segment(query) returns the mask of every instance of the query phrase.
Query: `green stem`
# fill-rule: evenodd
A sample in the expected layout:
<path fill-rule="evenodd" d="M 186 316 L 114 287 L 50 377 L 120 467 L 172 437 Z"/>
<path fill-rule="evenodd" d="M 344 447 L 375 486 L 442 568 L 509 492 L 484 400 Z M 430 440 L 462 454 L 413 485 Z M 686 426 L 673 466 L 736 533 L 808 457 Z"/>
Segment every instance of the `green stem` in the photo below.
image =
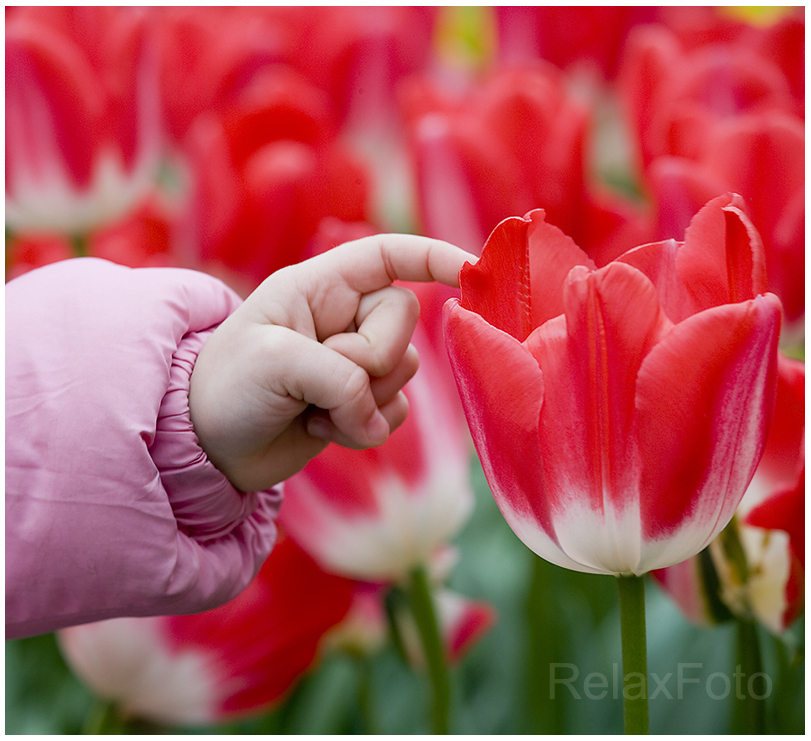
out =
<path fill-rule="evenodd" d="M 356 660 L 359 676 L 358 703 L 359 733 L 363 735 L 379 735 L 379 731 L 374 708 L 373 685 L 371 674 L 371 667 L 369 657 L 364 655 L 357 655 Z"/>
<path fill-rule="evenodd" d="M 648 734 L 647 663 L 644 583 L 644 577 L 632 576 L 619 576 L 617 580 L 619 593 L 623 672 L 624 725 L 625 734 Z"/>
<path fill-rule="evenodd" d="M 86 257 L 89 253 L 87 236 L 84 234 L 73 234 L 70 239 L 71 244 L 75 257 Z"/>
<path fill-rule="evenodd" d="M 408 592 L 412 611 L 421 639 L 428 667 L 433 695 L 433 734 L 449 734 L 450 694 L 450 680 L 445 652 L 437 617 L 425 568 L 420 566 L 412 571 Z"/>
<path fill-rule="evenodd" d="M 102 700 L 98 700 L 91 708 L 85 720 L 81 735 L 119 735 L 123 733 L 123 724 L 117 710 L 115 703 Z"/>
<path fill-rule="evenodd" d="M 736 703 L 733 724 L 733 732 L 742 734 L 761 735 L 765 734 L 766 714 L 765 692 L 762 686 L 750 679 L 755 675 L 763 676 L 763 665 L 756 623 L 752 620 L 738 619 L 738 663 L 735 674 L 735 693 Z"/>

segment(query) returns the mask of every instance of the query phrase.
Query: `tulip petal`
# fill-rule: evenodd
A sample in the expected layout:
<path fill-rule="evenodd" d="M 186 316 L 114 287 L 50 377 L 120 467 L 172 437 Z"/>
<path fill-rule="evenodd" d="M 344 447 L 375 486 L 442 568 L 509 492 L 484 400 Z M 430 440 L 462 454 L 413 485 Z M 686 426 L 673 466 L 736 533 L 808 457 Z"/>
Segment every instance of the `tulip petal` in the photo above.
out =
<path fill-rule="evenodd" d="M 12 146 L 7 148 L 13 175 L 28 166 L 38 181 L 46 175 L 48 168 L 55 166 L 48 159 L 48 155 L 53 155 L 68 168 L 65 174 L 73 178 L 78 186 L 88 186 L 92 175 L 93 157 L 103 136 L 105 97 L 89 63 L 74 44 L 45 27 L 24 20 L 11 24 L 6 36 L 7 83 L 9 88 L 9 104 L 7 122 L 12 124 L 9 130 Z"/>
<path fill-rule="evenodd" d="M 531 321 L 532 328 L 538 327 L 550 319 L 563 313 L 563 287 L 570 270 L 576 266 L 583 266 L 591 270 L 596 270 L 595 264 L 572 239 L 555 226 L 546 222 L 544 211 L 539 209 L 526 214 L 532 221 L 528 235 L 528 244 L 530 265 Z"/>
<path fill-rule="evenodd" d="M 462 307 L 454 298 L 444 308 L 448 352 L 472 436 L 487 479 L 499 508 L 516 535 L 532 550 L 546 560 L 569 569 L 598 573 L 599 571 L 573 561 L 558 547 L 554 531 L 553 514 L 544 490 L 544 472 L 538 446 L 538 426 L 544 388 L 543 376 L 537 362 L 527 350 L 510 335 L 490 325 L 478 315 Z"/>
<path fill-rule="evenodd" d="M 640 559 L 640 539 L 628 535 L 639 532 L 638 474 L 641 466 L 635 444 L 634 409 L 636 374 L 647 353 L 671 325 L 661 310 L 654 286 L 639 271 L 617 262 L 591 274 L 584 268 L 573 269 L 565 287 L 566 337 L 555 341 L 548 332 L 549 323 L 532 335 L 525 344 L 538 361 L 543 372 L 545 393 L 540 419 L 540 450 L 547 451 L 543 461 L 546 491 L 554 517 L 555 534 L 561 547 L 573 560 L 605 573 L 635 573 Z M 582 537 L 587 528 L 590 537 Z"/>
<path fill-rule="evenodd" d="M 510 217 L 499 224 L 487 240 L 480 260 L 475 264 L 466 263 L 459 274 L 462 293 L 461 307 L 469 311 L 474 311 L 491 325 L 511 335 L 519 341 L 523 341 L 533 328 L 531 322 L 529 256 L 527 234 L 531 221 L 525 218 Z"/>
<path fill-rule="evenodd" d="M 655 286 L 663 309 L 669 318 L 675 323 L 695 313 L 695 303 L 684 282 L 680 280 L 676 267 L 681 244 L 672 239 L 665 241 L 643 245 L 630 250 L 619 257 L 617 261 L 634 267 L 644 273 Z"/>
<path fill-rule="evenodd" d="M 745 523 L 750 526 L 772 530 L 782 530 L 789 533 L 791 548 L 804 567 L 805 496 L 805 468 L 803 467 L 796 486 L 791 486 L 781 490 L 749 512 L 745 519 Z"/>
<path fill-rule="evenodd" d="M 741 197 L 735 194 L 726 194 L 711 201 L 694 217 L 685 233 L 685 240 L 677 258 L 679 275 L 691 292 L 699 310 L 728 303 L 747 300 L 767 290 L 764 248 L 760 237 L 744 211 L 745 206 Z"/>
<path fill-rule="evenodd" d="M 639 372 L 636 399 L 640 458 L 644 463 L 641 475 L 643 558 L 647 570 L 667 566 L 701 550 L 729 522 L 754 472 L 761 455 L 774 406 L 776 378 L 776 352 L 780 323 L 780 302 L 769 294 L 741 304 L 719 306 L 697 314 L 678 325 L 645 357 Z"/>

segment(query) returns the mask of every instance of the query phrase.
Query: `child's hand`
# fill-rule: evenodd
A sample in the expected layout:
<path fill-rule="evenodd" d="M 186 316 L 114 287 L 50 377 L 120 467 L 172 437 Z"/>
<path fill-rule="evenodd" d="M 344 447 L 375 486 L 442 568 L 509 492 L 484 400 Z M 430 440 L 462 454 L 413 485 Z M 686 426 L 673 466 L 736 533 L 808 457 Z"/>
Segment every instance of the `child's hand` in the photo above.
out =
<path fill-rule="evenodd" d="M 265 490 L 294 474 L 331 441 L 359 450 L 381 444 L 406 417 L 408 403 L 401 389 L 417 370 L 418 356 L 409 343 L 419 315 L 419 303 L 411 290 L 391 285 L 394 280 L 440 282 L 457 287 L 461 265 L 476 258 L 447 242 L 409 235 L 391 234 L 363 238 L 340 246 L 311 260 L 280 270 L 266 279 L 235 313 L 214 332 L 201 351 L 192 374 L 189 403 L 193 424 L 203 450 L 235 487 L 244 491 Z"/>

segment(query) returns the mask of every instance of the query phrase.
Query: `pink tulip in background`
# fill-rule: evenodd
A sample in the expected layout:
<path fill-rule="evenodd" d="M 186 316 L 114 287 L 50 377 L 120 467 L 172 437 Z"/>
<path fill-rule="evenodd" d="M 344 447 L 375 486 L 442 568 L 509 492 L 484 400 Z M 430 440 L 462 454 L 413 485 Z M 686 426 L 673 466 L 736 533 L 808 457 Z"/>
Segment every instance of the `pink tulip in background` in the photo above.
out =
<path fill-rule="evenodd" d="M 640 574 L 682 561 L 703 549 L 731 519 L 763 451 L 774 404 L 780 305 L 765 289 L 762 246 L 734 196 L 713 200 L 695 217 L 682 242 L 669 241 L 639 247 L 599 270 L 565 234 L 545 222 L 542 210 L 504 221 L 489 238 L 480 263 L 462 270 L 462 302 L 450 301 L 445 310 L 449 352 L 476 447 L 499 507 L 516 534 L 534 551 L 551 562 L 575 570 L 619 575 Z"/>
<path fill-rule="evenodd" d="M 16 8 L 6 19 L 6 226 L 24 232 L 59 232 L 78 235 L 123 216 L 154 186 L 162 143 L 157 85 L 157 52 L 148 10 L 93 7 L 59 8 Z"/>
<path fill-rule="evenodd" d="M 256 578 L 239 597 L 217 609 L 196 615 L 147 618 L 124 618 L 77 626 L 59 632 L 62 653 L 75 672 L 102 698 L 115 703 L 123 717 L 132 716 L 168 725 L 201 725 L 264 711 L 288 692 L 315 661 L 320 643 L 325 633 L 347 616 L 354 588 L 352 581 L 323 573 L 291 540 L 281 538 Z"/>

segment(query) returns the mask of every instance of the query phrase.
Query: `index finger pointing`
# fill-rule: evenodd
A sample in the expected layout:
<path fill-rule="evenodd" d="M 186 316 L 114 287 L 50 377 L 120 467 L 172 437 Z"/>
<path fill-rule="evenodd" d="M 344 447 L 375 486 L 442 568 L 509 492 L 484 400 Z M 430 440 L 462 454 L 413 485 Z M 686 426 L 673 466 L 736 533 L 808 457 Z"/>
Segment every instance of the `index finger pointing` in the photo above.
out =
<path fill-rule="evenodd" d="M 395 280 L 424 282 L 435 281 L 454 287 L 459 287 L 458 277 L 462 266 L 467 262 L 476 263 L 477 257 L 450 243 L 422 236 L 403 234 L 379 234 L 347 242 L 319 256 L 322 261 L 320 267 L 332 275 L 339 274 L 351 288 L 361 293 L 367 293 L 384 288 Z"/>

